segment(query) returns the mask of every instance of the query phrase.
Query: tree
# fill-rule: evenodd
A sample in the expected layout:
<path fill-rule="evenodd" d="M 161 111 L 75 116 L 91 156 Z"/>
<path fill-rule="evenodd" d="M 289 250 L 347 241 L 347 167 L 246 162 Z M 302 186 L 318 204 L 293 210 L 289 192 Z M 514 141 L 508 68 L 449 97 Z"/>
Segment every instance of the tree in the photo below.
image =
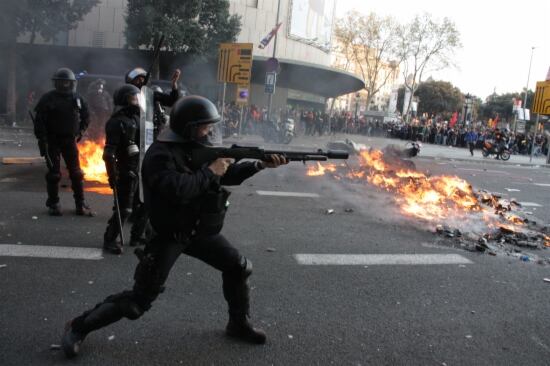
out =
<path fill-rule="evenodd" d="M 499 95 L 494 94 L 487 98 L 486 102 L 481 106 L 480 112 L 481 116 L 487 119 L 494 118 L 498 115 L 501 120 L 511 120 L 513 117 L 513 98 L 519 98 L 520 94 L 518 93 L 507 93 Z"/>
<path fill-rule="evenodd" d="M 235 41 L 241 26 L 239 15 L 229 15 L 229 2 L 225 0 L 128 0 L 127 9 L 127 27 L 125 31 L 128 47 L 135 48 L 143 47 L 153 49 L 162 33 L 165 37 L 164 46 L 165 50 L 173 52 L 185 52 L 200 57 L 206 58 L 216 55 L 219 43 Z M 158 78 L 158 72 L 153 76 Z"/>
<path fill-rule="evenodd" d="M 445 18 L 440 22 L 433 20 L 429 14 L 425 14 L 415 16 L 413 20 L 408 24 L 400 28 L 398 33 L 400 42 L 399 47 L 399 52 L 403 60 L 402 67 L 402 72 L 405 79 L 405 88 L 409 90 L 411 94 L 406 110 L 407 117 L 410 109 L 412 100 L 423 77 L 427 71 L 441 70 L 452 65 L 452 56 L 455 49 L 461 47 L 460 37 L 459 33 L 451 19 Z"/>
<path fill-rule="evenodd" d="M 416 95 L 420 100 L 418 108 L 418 114 L 428 113 L 430 116 L 433 115 L 457 111 L 461 110 L 463 104 L 464 98 L 460 90 L 449 82 L 443 81 L 427 81 L 422 83 L 417 87 Z"/>
<path fill-rule="evenodd" d="M 348 64 L 353 63 L 365 82 L 364 88 L 367 92 L 367 108 L 369 108 L 374 97 L 389 81 L 393 80 L 400 61 L 397 51 L 398 40 L 398 24 L 392 17 L 381 17 L 372 12 L 367 15 L 362 15 L 356 12 L 350 12 L 336 23 L 335 32 L 341 53 L 348 60 Z"/>
<path fill-rule="evenodd" d="M 0 10 L 0 32 L 7 45 L 7 64 L 8 69 L 6 106 L 8 118 L 14 121 L 16 110 L 16 46 L 18 37 L 26 33 L 30 34 L 30 44 L 34 43 L 36 35 L 40 35 L 45 41 L 50 41 L 60 32 L 75 28 L 77 23 L 95 6 L 99 3 L 99 0 L 2 0 L 2 6 Z"/>

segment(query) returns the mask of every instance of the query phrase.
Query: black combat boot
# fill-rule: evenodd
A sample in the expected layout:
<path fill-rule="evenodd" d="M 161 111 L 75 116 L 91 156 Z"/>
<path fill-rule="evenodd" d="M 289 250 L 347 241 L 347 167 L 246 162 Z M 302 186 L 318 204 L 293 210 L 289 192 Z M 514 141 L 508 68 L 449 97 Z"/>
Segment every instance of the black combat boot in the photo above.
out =
<path fill-rule="evenodd" d="M 226 334 L 231 337 L 237 338 L 244 341 L 255 344 L 264 344 L 266 341 L 266 335 L 264 331 L 253 327 L 248 318 L 249 312 L 249 290 L 248 278 L 252 272 L 252 263 L 242 256 L 240 266 L 234 271 L 226 272 L 222 273 L 223 285 L 223 292 L 229 308 L 229 321 L 226 327 Z"/>
<path fill-rule="evenodd" d="M 117 242 L 118 234 L 119 236 L 119 231 L 115 223 L 110 220 L 107 227 L 106 231 L 104 234 L 104 240 L 103 249 L 108 252 L 112 254 L 118 255 L 123 253 L 123 249 L 121 244 Z"/>
<path fill-rule="evenodd" d="M 263 330 L 255 328 L 252 325 L 249 321 L 247 315 L 230 315 L 229 321 L 226 327 L 226 334 L 231 337 L 236 338 L 250 343 L 257 344 L 264 344 L 266 341 L 266 334 Z"/>
<path fill-rule="evenodd" d="M 75 202 L 76 208 L 76 215 L 82 216 L 86 216 L 91 217 L 95 216 L 94 212 L 92 211 L 90 207 L 85 200 L 80 200 Z"/>
<path fill-rule="evenodd" d="M 72 326 L 73 321 L 66 322 L 64 334 L 62 338 L 62 348 L 64 353 L 67 358 L 74 358 L 78 354 L 80 350 L 80 346 L 84 339 L 86 334 L 81 333 L 74 330 Z"/>
<path fill-rule="evenodd" d="M 48 205 L 48 212 L 50 216 L 62 216 L 62 214 L 61 207 L 59 203 L 56 203 Z"/>
<path fill-rule="evenodd" d="M 62 348 L 67 358 L 73 358 L 79 353 L 81 345 L 87 335 L 93 331 L 104 327 L 121 319 L 123 315 L 118 305 L 111 301 L 115 300 L 118 295 L 114 295 L 107 298 L 104 302 L 97 305 L 92 309 L 84 313 L 80 316 L 68 322 L 65 327 L 65 331 L 62 338 Z"/>

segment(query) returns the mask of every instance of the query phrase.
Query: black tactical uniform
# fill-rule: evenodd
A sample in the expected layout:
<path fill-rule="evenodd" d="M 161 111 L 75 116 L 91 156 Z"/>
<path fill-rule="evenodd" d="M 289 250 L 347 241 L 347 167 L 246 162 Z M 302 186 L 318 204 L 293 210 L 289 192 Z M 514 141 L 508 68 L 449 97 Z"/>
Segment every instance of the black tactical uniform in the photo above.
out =
<path fill-rule="evenodd" d="M 132 85 L 124 85 L 117 90 L 114 97 L 115 105 L 115 111 L 105 126 L 106 141 L 103 156 L 111 187 L 116 187 L 121 223 L 123 224 L 132 212 L 132 208 L 136 205 L 136 199 L 139 203 L 138 189 L 139 185 L 138 175 L 139 167 L 139 140 L 140 110 L 137 97 L 141 90 Z M 120 230 L 117 211 L 114 209 L 104 236 L 104 249 L 115 254 L 122 254 L 122 246 L 117 242 L 117 238 L 120 234 Z M 143 232 L 147 216 L 142 214 L 145 220 L 136 220 L 132 228 L 131 243 L 135 244 Z M 129 97 L 136 96 L 133 104 L 129 102 Z"/>
<path fill-rule="evenodd" d="M 34 132 L 38 140 L 41 155 L 47 157 L 48 165 L 48 171 L 46 177 L 48 198 L 46 202 L 50 215 L 58 216 L 62 214 L 59 202 L 59 183 L 61 178 L 60 161 L 60 155 L 64 159 L 70 176 L 76 207 L 76 214 L 81 215 L 93 215 L 84 199 L 83 186 L 83 173 L 80 167 L 78 148 L 76 142 L 80 140 L 89 123 L 89 118 L 87 105 L 79 94 L 75 92 L 76 80 L 74 73 L 69 68 L 59 68 L 53 77 L 55 89 L 43 95 L 35 108 L 36 114 Z"/>
<path fill-rule="evenodd" d="M 124 317 L 133 320 L 138 318 L 151 308 L 152 303 L 162 291 L 164 284 L 173 265 L 182 252 L 201 260 L 222 272 L 223 293 L 229 307 L 229 322 L 226 329 L 228 335 L 253 343 L 263 344 L 266 339 L 265 333 L 252 327 L 248 320 L 249 304 L 249 290 L 248 279 L 252 271 L 251 262 L 239 253 L 220 233 L 227 208 L 229 192 L 224 189 L 222 185 L 238 185 L 266 166 L 259 162 L 248 162 L 230 165 L 223 177 L 214 174 L 207 164 L 198 167 L 189 154 L 193 148 L 205 146 L 195 142 L 193 130 L 200 124 L 210 124 L 220 120 L 215 106 L 203 97 L 191 96 L 182 98 L 172 109 L 170 117 L 170 128 L 165 130 L 147 151 L 142 167 L 145 201 L 156 236 L 145 246 L 145 250 L 136 249 L 140 261 L 134 275 L 135 282 L 132 290 L 113 295 L 68 323 L 62 342 L 63 349 L 67 357 L 73 357 L 78 353 L 80 345 L 87 334 L 119 320 Z"/>

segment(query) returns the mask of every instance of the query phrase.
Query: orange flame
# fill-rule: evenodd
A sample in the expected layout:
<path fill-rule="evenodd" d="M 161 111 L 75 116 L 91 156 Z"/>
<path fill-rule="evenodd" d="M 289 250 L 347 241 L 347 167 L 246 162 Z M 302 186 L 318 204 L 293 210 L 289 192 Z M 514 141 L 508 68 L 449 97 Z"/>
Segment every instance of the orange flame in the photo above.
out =
<path fill-rule="evenodd" d="M 86 140 L 79 144 L 80 164 L 85 176 L 85 180 L 103 183 L 108 183 L 108 176 L 107 176 L 105 164 L 102 157 L 103 153 L 103 149 L 105 142 L 104 140 L 99 142 L 90 141 Z"/>
<path fill-rule="evenodd" d="M 309 166 L 308 169 L 307 175 L 310 176 L 320 176 L 325 175 L 325 171 L 331 172 L 335 172 L 336 170 L 336 165 L 332 164 L 321 165 L 318 161 L 316 166 Z"/>

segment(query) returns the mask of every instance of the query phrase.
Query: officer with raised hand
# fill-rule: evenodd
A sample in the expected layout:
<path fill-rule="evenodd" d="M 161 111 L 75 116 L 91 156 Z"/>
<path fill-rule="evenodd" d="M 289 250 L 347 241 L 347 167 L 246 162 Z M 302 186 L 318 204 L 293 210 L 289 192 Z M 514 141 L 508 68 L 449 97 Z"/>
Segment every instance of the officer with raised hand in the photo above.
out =
<path fill-rule="evenodd" d="M 226 185 L 238 185 L 264 168 L 275 168 L 288 162 L 283 156 L 271 155 L 270 162 L 255 161 L 235 164 L 232 159 L 220 158 L 202 165 L 193 161 L 191 153 L 193 149 L 210 145 L 208 141 L 210 126 L 221 119 L 214 104 L 204 97 L 189 96 L 181 99 L 172 107 L 170 118 L 170 128 L 164 130 L 148 150 L 143 163 L 142 172 L 145 203 L 156 236 L 142 249 L 135 250 L 140 260 L 135 272 L 133 289 L 107 297 L 104 301 L 67 323 L 61 345 L 67 357 L 74 357 L 79 351 L 82 341 L 91 332 L 115 322 L 124 317 L 133 320 L 138 318 L 151 308 L 152 303 L 162 291 L 169 272 L 181 253 L 194 257 L 221 271 L 223 284 L 223 295 L 228 304 L 229 321 L 226 327 L 226 334 L 250 343 L 263 344 L 267 340 L 264 332 L 253 327 L 249 321 L 249 288 L 248 279 L 252 272 L 252 262 L 245 257 L 220 233 L 228 206 L 229 192 L 222 187 Z"/>
<path fill-rule="evenodd" d="M 62 155 L 68 169 L 73 191 L 77 215 L 94 216 L 84 197 L 83 181 L 84 175 L 80 167 L 79 153 L 77 145 L 89 124 L 89 117 L 87 105 L 82 98 L 76 91 L 76 79 L 73 71 L 67 68 L 59 68 L 52 77 L 55 89 L 43 95 L 35 108 L 36 116 L 34 123 L 34 132 L 38 142 L 41 154 L 47 156 L 48 170 L 46 177 L 48 198 L 46 202 L 50 216 L 62 216 L 62 211 L 59 202 L 59 183 L 61 179 L 60 159 Z"/>

